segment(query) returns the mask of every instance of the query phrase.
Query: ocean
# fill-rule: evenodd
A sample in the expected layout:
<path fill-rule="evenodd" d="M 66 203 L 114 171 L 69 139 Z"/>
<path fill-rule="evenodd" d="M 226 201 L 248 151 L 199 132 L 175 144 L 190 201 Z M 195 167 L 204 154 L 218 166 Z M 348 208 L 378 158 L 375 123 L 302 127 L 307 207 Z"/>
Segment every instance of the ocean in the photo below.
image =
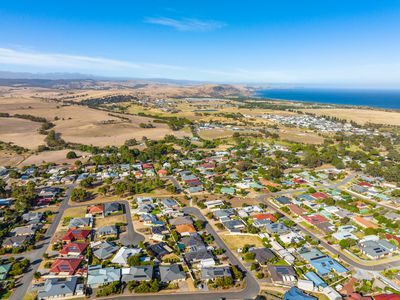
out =
<path fill-rule="evenodd" d="M 400 90 L 384 90 L 352 89 L 327 89 L 305 88 L 294 88 L 292 89 L 269 89 L 257 91 L 256 96 L 258 97 L 283 100 L 293 100 L 303 102 L 310 102 L 328 104 L 346 105 L 365 106 L 388 109 L 400 109 Z"/>

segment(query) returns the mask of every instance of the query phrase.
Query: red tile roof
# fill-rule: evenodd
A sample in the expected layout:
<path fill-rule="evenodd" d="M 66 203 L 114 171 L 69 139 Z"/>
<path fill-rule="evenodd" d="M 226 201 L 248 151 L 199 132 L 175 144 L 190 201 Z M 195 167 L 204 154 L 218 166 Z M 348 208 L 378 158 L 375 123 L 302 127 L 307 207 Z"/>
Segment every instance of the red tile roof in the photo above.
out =
<path fill-rule="evenodd" d="M 296 178 L 292 181 L 298 184 L 302 184 L 307 182 L 303 179 L 299 178 Z"/>
<path fill-rule="evenodd" d="M 379 226 L 375 223 L 363 218 L 363 217 L 358 216 L 354 216 L 352 219 L 353 221 L 364 228 L 379 228 Z"/>
<path fill-rule="evenodd" d="M 311 196 L 317 199 L 325 199 L 329 198 L 329 196 L 322 192 L 318 192 L 311 194 Z"/>
<path fill-rule="evenodd" d="M 160 175 L 167 175 L 168 173 L 168 171 L 164 169 L 159 169 L 161 170 L 157 171 L 157 174 Z"/>
<path fill-rule="evenodd" d="M 305 216 L 304 215 L 304 219 L 310 223 L 315 225 L 316 224 L 322 223 L 324 222 L 328 222 L 329 220 L 323 216 L 318 214 L 313 215 Z"/>
<path fill-rule="evenodd" d="M 400 243 L 400 237 L 390 234 L 385 234 L 385 238 L 388 240 L 394 239 L 395 240 Z"/>
<path fill-rule="evenodd" d="M 59 254 L 66 255 L 70 254 L 74 254 L 81 255 L 87 247 L 90 244 L 86 243 L 73 243 L 69 242 L 71 243 L 66 244 L 60 252 L 59 250 Z"/>
<path fill-rule="evenodd" d="M 368 296 L 363 296 L 357 293 L 352 293 L 346 297 L 346 300 L 371 300 L 372 298 Z"/>
<path fill-rule="evenodd" d="M 84 258 L 58 258 L 52 265 L 50 269 L 50 273 L 56 274 L 63 273 L 63 274 L 68 273 L 68 275 L 74 275 L 77 270 L 83 259 Z"/>
<path fill-rule="evenodd" d="M 91 231 L 90 230 L 78 229 L 69 229 L 66 234 L 62 239 L 64 241 L 71 242 L 77 240 L 86 240 L 90 234 Z"/>
<path fill-rule="evenodd" d="M 372 187 L 373 185 L 367 182 L 361 182 L 357 185 L 361 186 L 366 187 Z"/>
<path fill-rule="evenodd" d="M 103 205 L 93 205 L 88 208 L 88 213 L 93 214 L 103 213 L 104 212 L 104 208 Z"/>
<path fill-rule="evenodd" d="M 276 222 L 277 220 L 277 219 L 273 214 L 269 213 L 259 213 L 261 214 L 257 214 L 252 216 L 254 219 L 261 220 L 268 219 L 272 221 L 272 222 Z"/>
<path fill-rule="evenodd" d="M 292 212 L 300 216 L 305 214 L 307 212 L 304 209 L 295 204 L 289 204 L 288 206 L 291 212 Z"/>
<path fill-rule="evenodd" d="M 195 233 L 196 231 L 195 227 L 191 224 L 180 224 L 182 225 L 177 225 L 176 227 L 176 231 L 181 234 L 184 233 Z"/>
<path fill-rule="evenodd" d="M 202 167 L 206 169 L 214 169 L 216 165 L 214 164 L 216 163 L 204 163 L 199 166 Z"/>
<path fill-rule="evenodd" d="M 379 295 L 375 295 L 373 298 L 376 300 L 400 300 L 400 295 L 394 294 L 381 294 Z"/>

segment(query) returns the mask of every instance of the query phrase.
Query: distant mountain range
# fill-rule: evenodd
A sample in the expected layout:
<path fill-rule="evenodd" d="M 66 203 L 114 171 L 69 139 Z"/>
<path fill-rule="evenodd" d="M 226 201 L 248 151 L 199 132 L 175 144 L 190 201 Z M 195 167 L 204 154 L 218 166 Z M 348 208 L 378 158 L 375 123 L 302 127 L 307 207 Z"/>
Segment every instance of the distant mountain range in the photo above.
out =
<path fill-rule="evenodd" d="M 144 83 L 174 84 L 181 85 L 192 85 L 210 83 L 205 81 L 181 80 L 172 79 L 164 78 L 141 78 L 119 77 L 111 77 L 95 75 L 91 74 L 73 73 L 64 73 L 60 72 L 52 73 L 37 73 L 23 72 L 1 71 L 0 69 L 0 79 L 15 80 L 77 80 L 109 81 L 140 81 Z"/>

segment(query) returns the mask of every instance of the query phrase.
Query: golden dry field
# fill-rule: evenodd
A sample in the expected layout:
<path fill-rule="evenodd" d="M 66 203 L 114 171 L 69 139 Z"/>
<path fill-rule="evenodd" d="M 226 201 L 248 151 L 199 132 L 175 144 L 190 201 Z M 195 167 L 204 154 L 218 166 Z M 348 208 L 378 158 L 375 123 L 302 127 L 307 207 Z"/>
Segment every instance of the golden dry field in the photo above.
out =
<path fill-rule="evenodd" d="M 316 133 L 305 130 L 302 130 L 298 128 L 295 128 L 281 127 L 279 131 L 279 135 L 282 140 L 286 140 L 295 142 L 311 144 L 322 144 L 324 140 L 324 138 L 320 136 Z"/>
<path fill-rule="evenodd" d="M 356 122 L 360 124 L 371 123 L 381 124 L 388 125 L 395 125 L 400 126 L 400 112 L 388 111 L 369 109 L 305 109 L 302 111 L 313 113 L 319 115 L 325 115 Z"/>
<path fill-rule="evenodd" d="M 0 118 L 0 140 L 6 142 L 11 142 L 17 145 L 30 149 L 36 149 L 40 145 L 44 144 L 44 135 L 39 134 L 38 129 L 40 128 L 41 124 L 37 122 L 33 122 L 29 120 L 14 118 Z"/>
<path fill-rule="evenodd" d="M 47 101 L 39 99 L 27 98 L 3 98 L 0 107 L 0 112 L 4 112 L 12 114 L 26 114 L 43 117 L 57 125 L 53 128 L 65 141 L 99 146 L 114 145 L 121 145 L 128 139 L 137 138 L 139 141 L 144 135 L 150 139 L 160 139 L 167 135 L 171 134 L 181 137 L 191 135 L 188 131 L 172 131 L 167 124 L 153 123 L 155 128 L 141 128 L 140 123 L 151 123 L 153 119 L 144 117 L 123 115 L 130 120 L 127 120 L 109 115 L 109 112 L 76 105 L 62 105 L 54 101 Z M 10 118 L 1 118 L 0 129 L 0 140 L 8 142 L 13 142 L 18 145 L 31 149 L 36 149 L 39 145 L 44 144 L 44 135 L 40 135 L 37 131 L 41 124 L 39 123 L 26 120 Z"/>
<path fill-rule="evenodd" d="M 38 165 L 39 165 L 43 163 L 48 163 L 52 162 L 58 164 L 68 163 L 71 164 L 76 160 L 80 160 L 84 162 L 87 158 L 88 154 L 77 150 L 73 151 L 78 155 L 78 159 L 67 159 L 66 157 L 67 153 L 71 150 L 64 149 L 63 150 L 47 151 L 37 153 L 33 154 L 24 160 L 20 163 L 20 166 L 28 166 L 33 164 Z"/>

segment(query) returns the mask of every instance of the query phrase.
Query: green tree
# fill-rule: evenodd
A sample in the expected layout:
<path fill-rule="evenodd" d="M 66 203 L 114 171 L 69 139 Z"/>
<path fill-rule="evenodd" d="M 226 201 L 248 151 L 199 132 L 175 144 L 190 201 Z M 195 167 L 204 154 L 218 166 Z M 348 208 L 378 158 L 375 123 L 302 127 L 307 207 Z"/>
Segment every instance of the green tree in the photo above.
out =
<path fill-rule="evenodd" d="M 76 159 L 78 157 L 76 153 L 77 152 L 71 151 L 70 151 L 66 154 L 66 158 L 69 159 Z"/>

